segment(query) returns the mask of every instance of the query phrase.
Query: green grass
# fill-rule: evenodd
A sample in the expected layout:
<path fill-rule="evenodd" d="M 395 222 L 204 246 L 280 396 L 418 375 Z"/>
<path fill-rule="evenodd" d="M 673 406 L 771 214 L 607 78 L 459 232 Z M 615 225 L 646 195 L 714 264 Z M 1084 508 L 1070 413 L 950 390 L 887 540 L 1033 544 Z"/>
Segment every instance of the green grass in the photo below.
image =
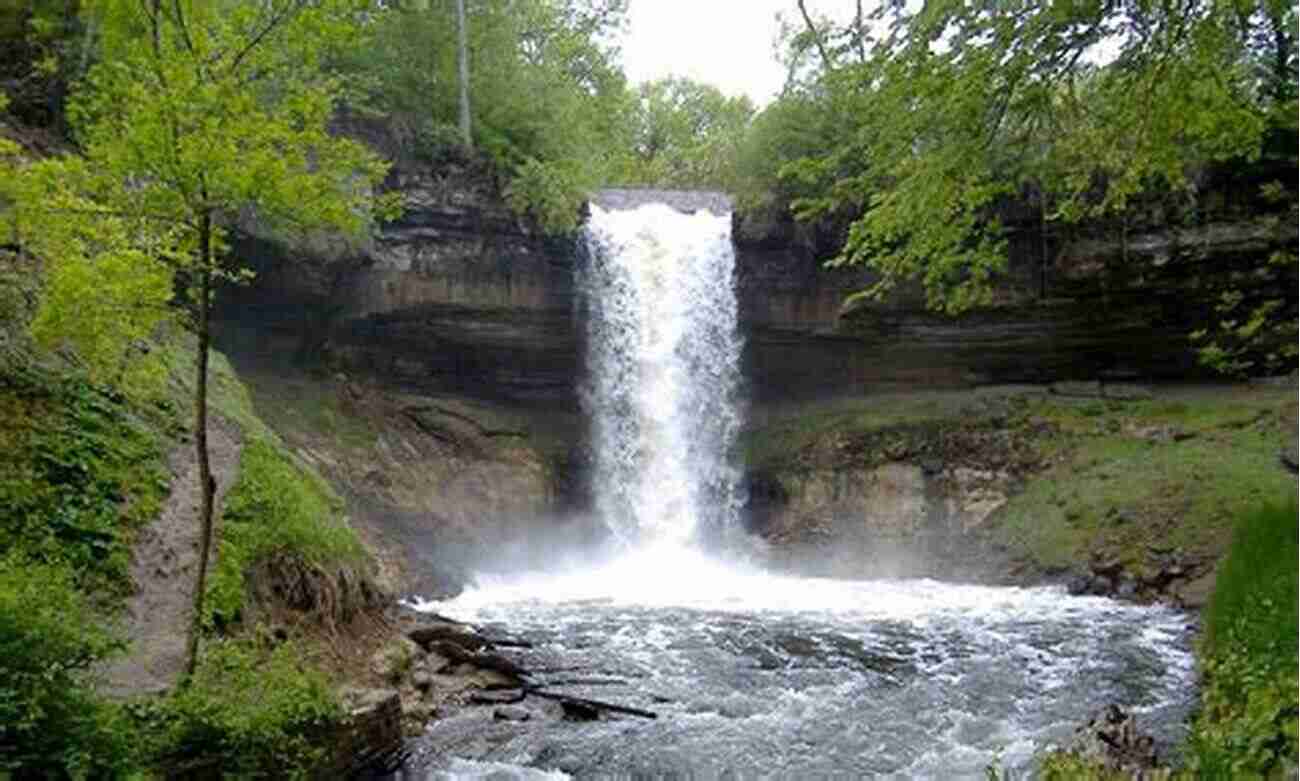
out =
<path fill-rule="evenodd" d="M 288 552 L 316 565 L 363 563 L 367 556 L 354 530 L 345 521 L 342 502 L 325 481 L 308 468 L 295 462 L 278 444 L 261 438 L 247 442 L 241 454 L 239 478 L 227 496 L 220 531 L 218 562 L 208 589 L 208 606 L 217 625 L 228 625 L 240 620 L 246 593 L 245 579 L 249 570 L 259 561 L 279 552 Z"/>
<path fill-rule="evenodd" d="M 1202 399 L 1129 403 L 1033 401 L 1024 409 L 1022 421 L 1047 421 L 1057 433 L 1036 443 L 1046 469 L 1025 481 L 1023 491 L 1011 498 L 1001 517 L 1000 537 L 1044 567 L 1057 568 L 1075 564 L 1092 552 L 1103 552 L 1140 573 L 1150 546 L 1175 549 L 1212 559 L 1225 549 L 1234 518 L 1268 498 L 1294 490 L 1294 479 L 1280 468 L 1277 458 L 1285 416 L 1278 394 L 1263 393 L 1237 400 Z"/>
<path fill-rule="evenodd" d="M 767 422 L 741 432 L 740 443 L 743 458 L 752 468 L 778 467 L 794 463 L 801 451 L 820 446 L 835 438 L 864 435 L 890 428 L 953 420 L 959 418 L 970 398 L 963 395 L 932 393 L 851 398 L 788 405 L 766 412 Z"/>
<path fill-rule="evenodd" d="M 1201 706 L 1191 737 L 1191 765 L 1200 778 L 1248 778 L 1280 776 L 1285 766 L 1297 763 L 1297 670 L 1300 665 L 1300 634 L 1297 630 L 1298 578 L 1298 512 L 1293 489 L 1287 502 L 1263 506 L 1240 517 L 1229 552 L 1221 563 L 1213 597 L 1205 612 L 1205 633 L 1200 647 L 1203 678 Z"/>

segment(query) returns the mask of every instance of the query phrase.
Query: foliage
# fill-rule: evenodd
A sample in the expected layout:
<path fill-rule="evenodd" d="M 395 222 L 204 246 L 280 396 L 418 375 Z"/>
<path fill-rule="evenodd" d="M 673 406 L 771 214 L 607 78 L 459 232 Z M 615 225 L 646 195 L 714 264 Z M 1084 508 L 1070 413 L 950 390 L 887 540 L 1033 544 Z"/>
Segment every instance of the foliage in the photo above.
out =
<path fill-rule="evenodd" d="M 1296 369 L 1298 334 L 1294 299 L 1288 296 L 1298 261 L 1296 249 L 1292 248 L 1271 253 L 1264 265 L 1250 273 L 1241 273 L 1236 283 L 1221 293 L 1215 304 L 1215 316 L 1211 323 L 1191 333 L 1192 343 L 1197 344 L 1200 361 L 1222 374 L 1242 376 L 1250 374 L 1283 373 Z M 1294 225 L 1300 217 L 1300 211 L 1294 193 L 1289 193 L 1281 183 L 1275 181 L 1263 186 L 1262 193 L 1266 202 L 1290 206 L 1282 212 L 1266 219 L 1280 226 L 1284 221 Z"/>
<path fill-rule="evenodd" d="M 40 563 L 11 554 L 0 559 L 0 748 L 0 776 L 15 771 L 26 777 L 116 778 L 130 768 L 134 751 L 128 725 L 118 709 L 95 698 L 88 677 L 91 665 L 120 649 L 120 644 L 102 627 L 84 595 L 78 591 L 71 571 L 64 566 Z"/>
<path fill-rule="evenodd" d="M 509 182 L 510 201 L 519 211 L 532 213 L 548 231 L 563 232 L 576 226 L 580 204 L 591 189 L 605 182 L 623 156 L 624 120 L 630 104 L 611 40 L 623 23 L 626 3 L 621 0 L 482 0 L 467 4 L 474 144 L 495 163 Z M 406 125 L 414 136 L 459 145 L 459 140 L 445 129 L 455 127 L 457 115 L 455 23 L 451 3 L 393 3 L 375 11 L 364 30 L 365 42 L 338 57 L 337 70 L 347 78 L 353 103 Z M 426 150 L 426 156 L 439 157 L 437 150 Z"/>
<path fill-rule="evenodd" d="M 8 92 L 14 99 L 12 110 L 26 122 L 48 127 L 56 127 L 62 122 L 63 100 L 70 84 L 82 75 L 92 49 L 94 32 L 80 13 L 82 3 L 77 0 L 11 0 L 0 5 L 0 91 Z"/>
<path fill-rule="evenodd" d="M 1287 761 L 1293 766 L 1297 760 L 1297 709 L 1296 670 L 1300 662 L 1297 608 L 1298 510 L 1293 496 L 1287 503 L 1264 506 L 1240 516 L 1229 551 L 1219 568 L 1214 595 L 1206 611 L 1202 656 L 1203 687 L 1200 713 L 1195 721 L 1191 740 L 1193 768 L 1205 777 L 1264 777 Z"/>
<path fill-rule="evenodd" d="M 736 167 L 740 144 L 755 110 L 747 97 L 729 98 L 713 86 L 682 77 L 667 77 L 639 86 L 631 119 L 633 156 L 618 181 L 622 183 L 681 189 L 702 188 L 734 190 L 737 179 Z"/>
<path fill-rule="evenodd" d="M 25 556 L 69 565 L 83 585 L 121 595 L 128 590 L 129 545 L 133 530 L 156 516 L 168 486 L 160 439 L 122 398 L 75 377 L 59 378 L 37 368 L 24 373 L 8 372 L 0 379 L 0 471 L 6 478 L 0 481 L 0 555 L 17 552 Z"/>
<path fill-rule="evenodd" d="M 308 778 L 327 756 L 328 746 L 321 740 L 344 714 L 325 676 L 301 664 L 302 649 L 288 643 L 267 651 L 251 640 L 224 640 L 206 645 L 191 684 L 157 703 L 139 703 L 135 713 L 152 762 L 169 774 L 219 771 L 223 776 Z"/>
<path fill-rule="evenodd" d="M 742 173 L 747 204 L 766 197 L 806 220 L 851 224 L 833 264 L 865 264 L 878 274 L 878 281 L 861 295 L 877 298 L 901 282 L 919 282 L 932 308 L 954 313 L 991 303 L 993 282 L 1006 269 L 1005 216 L 1019 209 L 1036 211 L 1041 225 L 1054 232 L 1085 222 L 1124 233 L 1130 221 L 1157 202 L 1173 213 L 1194 211 L 1211 162 L 1249 162 L 1268 152 L 1294 164 L 1296 13 L 1291 3 L 1208 0 L 1174 5 L 1134 2 L 887 3 L 875 13 L 868 42 L 860 20 L 838 26 L 824 19 L 800 32 L 788 28 L 786 42 L 791 77 L 785 94 L 756 121 Z M 1209 335 L 1206 358 L 1213 363 L 1237 366 L 1241 342 L 1263 355 L 1288 342 L 1273 296 L 1239 295 L 1234 287 L 1223 299 L 1222 335 Z"/>
<path fill-rule="evenodd" d="M 289 455 L 267 440 L 255 439 L 246 445 L 241 455 L 239 479 L 227 495 L 221 527 L 217 567 L 210 585 L 209 600 L 212 616 L 218 625 L 228 625 L 239 619 L 245 595 L 245 574 L 254 564 L 276 552 L 288 551 L 314 564 L 349 563 L 359 561 L 364 555 L 360 542 L 343 517 L 341 501 L 321 478 L 293 461 Z"/>

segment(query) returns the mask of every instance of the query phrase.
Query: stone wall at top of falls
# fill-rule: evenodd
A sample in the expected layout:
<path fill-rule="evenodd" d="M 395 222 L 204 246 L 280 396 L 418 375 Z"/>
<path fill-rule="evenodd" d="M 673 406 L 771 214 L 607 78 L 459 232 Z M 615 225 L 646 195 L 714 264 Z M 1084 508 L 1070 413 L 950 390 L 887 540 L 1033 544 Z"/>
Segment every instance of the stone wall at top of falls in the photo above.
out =
<path fill-rule="evenodd" d="M 1102 377 L 1179 378 L 1199 372 L 1185 336 L 1206 314 L 1218 280 L 1254 266 L 1278 247 L 1295 247 L 1296 223 L 1251 217 L 1251 208 L 1224 208 L 1187 227 L 1162 227 L 1168 220 L 1132 224 L 1124 233 L 1108 225 L 1070 235 L 1043 232 L 1031 215 L 1010 222 L 1010 272 L 999 285 L 996 307 L 955 319 L 928 312 L 915 290 L 902 289 L 885 301 L 842 312 L 844 298 L 872 281 L 863 269 L 827 270 L 818 262 L 834 253 L 834 240 L 784 219 L 732 218 L 747 394 L 760 401 L 903 388 Z M 583 348 L 574 271 L 579 255 L 575 238 L 548 238 L 506 207 L 493 173 L 472 160 L 419 161 L 387 129 L 368 126 L 350 130 L 398 159 L 387 185 L 405 195 L 406 212 L 369 243 L 352 247 L 320 241 L 290 244 L 251 232 L 236 249 L 259 273 L 253 285 L 229 291 L 221 300 L 227 345 L 369 374 L 401 386 L 487 398 L 530 407 L 576 409 Z M 700 194 L 702 205 L 722 203 L 717 194 Z M 626 190 L 619 198 L 644 197 Z"/>

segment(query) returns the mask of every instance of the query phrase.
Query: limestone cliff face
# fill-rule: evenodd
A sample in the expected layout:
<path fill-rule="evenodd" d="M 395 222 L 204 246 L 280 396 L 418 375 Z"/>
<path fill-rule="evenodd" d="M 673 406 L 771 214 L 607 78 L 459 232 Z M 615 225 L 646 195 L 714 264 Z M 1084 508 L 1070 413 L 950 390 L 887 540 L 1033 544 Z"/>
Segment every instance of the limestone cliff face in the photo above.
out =
<path fill-rule="evenodd" d="M 865 269 L 827 270 L 819 262 L 834 254 L 836 240 L 788 220 L 736 216 L 737 293 L 746 343 L 745 368 L 751 396 L 760 402 L 897 388 L 1124 377 L 1182 378 L 1199 372 L 1186 335 L 1201 323 L 1226 278 L 1250 274 L 1271 251 L 1296 245 L 1296 221 L 1258 216 L 1268 206 L 1248 199 L 1254 181 L 1235 184 L 1236 200 L 1199 210 L 1185 227 L 1170 228 L 1172 215 L 1147 215 L 1126 225 L 1097 225 L 1067 233 L 1045 229 L 1035 214 L 1008 213 L 1010 262 L 992 307 L 954 319 L 927 311 L 916 289 L 900 289 L 887 300 L 843 310 L 844 298 L 873 281 Z M 448 392 L 541 408 L 576 410 L 582 366 L 582 311 L 574 274 L 579 257 L 577 238 L 547 238 L 506 206 L 491 172 L 471 160 L 419 161 L 382 125 L 352 130 L 399 160 L 386 185 L 402 193 L 407 210 L 364 246 L 296 245 L 251 237 L 238 248 L 260 274 L 253 286 L 226 295 L 225 317 L 257 323 L 263 332 L 286 340 L 277 349 L 421 390 Z M 1258 277 L 1255 284 L 1296 290 L 1295 268 L 1289 266 Z"/>

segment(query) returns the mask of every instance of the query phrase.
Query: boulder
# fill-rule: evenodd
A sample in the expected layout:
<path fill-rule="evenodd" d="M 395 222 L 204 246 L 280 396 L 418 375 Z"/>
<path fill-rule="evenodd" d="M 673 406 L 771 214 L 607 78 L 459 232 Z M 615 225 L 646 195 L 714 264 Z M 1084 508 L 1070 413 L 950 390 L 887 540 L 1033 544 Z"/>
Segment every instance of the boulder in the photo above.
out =
<path fill-rule="evenodd" d="M 1129 774 L 1138 779 L 1157 777 L 1158 760 L 1153 737 L 1140 731 L 1133 716 L 1118 705 L 1110 704 L 1094 715 L 1075 732 L 1069 751 L 1087 761 L 1099 764 L 1112 772 Z"/>
<path fill-rule="evenodd" d="M 525 708 L 512 705 L 505 705 L 494 709 L 493 716 L 494 720 L 517 722 L 524 722 L 531 719 L 532 712 Z"/>
<path fill-rule="evenodd" d="M 368 768 L 384 770 L 400 764 L 404 741 L 402 726 L 403 709 L 399 693 L 393 689 L 345 688 L 339 694 L 347 713 L 330 742 L 334 748 L 331 777 L 349 777 Z"/>

